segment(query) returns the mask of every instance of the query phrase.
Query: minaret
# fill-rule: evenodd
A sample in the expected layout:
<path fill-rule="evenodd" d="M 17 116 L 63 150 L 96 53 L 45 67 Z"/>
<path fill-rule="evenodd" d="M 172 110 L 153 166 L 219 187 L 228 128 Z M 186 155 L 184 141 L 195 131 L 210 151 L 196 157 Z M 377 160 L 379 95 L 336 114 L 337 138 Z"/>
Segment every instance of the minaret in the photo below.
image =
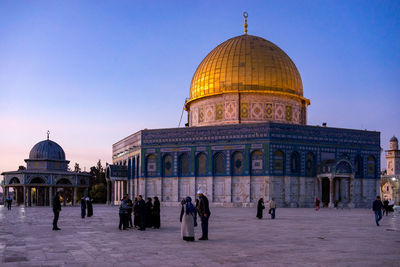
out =
<path fill-rule="evenodd" d="M 400 175 L 400 152 L 398 144 L 398 140 L 394 135 L 390 140 L 389 150 L 385 151 L 387 152 L 386 156 L 387 168 L 387 174 L 385 175 Z"/>

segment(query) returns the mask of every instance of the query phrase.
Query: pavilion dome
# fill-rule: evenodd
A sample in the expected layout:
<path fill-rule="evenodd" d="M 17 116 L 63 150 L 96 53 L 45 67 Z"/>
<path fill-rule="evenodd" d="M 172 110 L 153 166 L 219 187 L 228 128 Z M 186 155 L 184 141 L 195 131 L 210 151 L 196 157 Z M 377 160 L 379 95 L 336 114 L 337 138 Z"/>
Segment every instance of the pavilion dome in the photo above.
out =
<path fill-rule="evenodd" d="M 390 140 L 390 142 L 398 142 L 398 140 L 394 135 Z"/>
<path fill-rule="evenodd" d="M 61 146 L 59 145 L 55 142 L 48 139 L 47 139 L 36 144 L 31 150 L 29 154 L 29 159 L 32 160 L 52 160 L 65 161 L 65 153 Z"/>

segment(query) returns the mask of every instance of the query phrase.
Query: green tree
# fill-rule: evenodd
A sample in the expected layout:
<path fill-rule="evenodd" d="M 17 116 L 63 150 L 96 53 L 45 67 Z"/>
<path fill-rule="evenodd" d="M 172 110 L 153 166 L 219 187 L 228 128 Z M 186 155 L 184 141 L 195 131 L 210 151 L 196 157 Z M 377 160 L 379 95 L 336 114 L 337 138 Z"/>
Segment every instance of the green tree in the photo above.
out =
<path fill-rule="evenodd" d="M 80 169 L 79 163 L 75 163 L 74 167 L 74 171 L 77 172 L 81 172 L 81 167 Z"/>
<path fill-rule="evenodd" d="M 106 203 L 107 191 L 105 175 L 105 172 L 100 160 L 99 159 L 96 165 L 97 166 L 93 166 L 90 168 L 91 182 L 90 180 L 89 192 L 91 198 L 93 198 L 96 203 Z"/>
<path fill-rule="evenodd" d="M 94 201 L 96 203 L 106 203 L 107 191 L 105 184 L 101 183 L 100 183 L 93 186 L 90 192 L 90 196 Z"/>

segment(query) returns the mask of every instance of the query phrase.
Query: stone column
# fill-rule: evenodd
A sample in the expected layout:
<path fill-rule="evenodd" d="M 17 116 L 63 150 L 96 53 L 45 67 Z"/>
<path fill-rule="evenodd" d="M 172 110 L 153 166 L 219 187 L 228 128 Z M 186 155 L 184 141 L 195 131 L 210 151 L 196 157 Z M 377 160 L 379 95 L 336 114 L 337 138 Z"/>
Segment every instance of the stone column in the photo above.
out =
<path fill-rule="evenodd" d="M 305 204 L 306 188 L 306 179 L 310 179 L 312 178 L 307 178 L 299 177 L 299 194 L 298 203 L 298 207 L 305 207 L 306 203 Z"/>
<path fill-rule="evenodd" d="M 354 177 L 352 174 L 349 178 L 349 202 L 348 207 L 350 208 L 354 208 L 355 204 L 354 206 Z"/>
<path fill-rule="evenodd" d="M 115 190 L 114 192 L 115 188 L 115 182 L 113 181 L 109 182 L 111 183 L 111 188 L 110 190 L 111 192 L 110 205 L 114 205 L 115 195 Z"/>
<path fill-rule="evenodd" d="M 50 186 L 49 191 L 49 203 L 52 208 L 53 205 L 53 188 L 54 187 Z"/>
<path fill-rule="evenodd" d="M 28 189 L 28 206 L 31 206 L 32 204 L 32 189 L 30 186 Z"/>
<path fill-rule="evenodd" d="M 107 195 L 106 204 L 109 205 L 110 205 L 111 199 L 110 201 L 111 194 L 110 190 L 111 192 L 110 185 L 110 181 L 106 181 L 107 189 Z"/>
<path fill-rule="evenodd" d="M 26 197 L 26 187 L 24 184 L 23 189 L 23 202 L 25 208 L 27 206 Z"/>
<path fill-rule="evenodd" d="M 47 200 L 48 194 L 47 196 L 48 188 L 46 187 L 43 188 L 44 200 L 44 206 L 47 206 Z"/>
<path fill-rule="evenodd" d="M 76 204 L 77 198 L 77 188 L 75 185 L 73 188 L 73 206 L 77 205 Z"/>
<path fill-rule="evenodd" d="M 3 203 L 5 207 L 6 196 L 5 191 L 6 193 L 6 186 L 3 186 L 3 194 L 2 199 L 3 197 Z"/>
<path fill-rule="evenodd" d="M 340 180 L 343 178 L 337 178 L 335 184 L 335 200 L 339 201 L 340 199 L 341 201 L 340 196 Z"/>
<path fill-rule="evenodd" d="M 333 198 L 334 197 L 333 194 L 333 178 L 331 175 L 329 178 L 330 185 L 329 190 L 330 188 L 329 201 L 328 207 L 330 208 L 334 207 Z"/>

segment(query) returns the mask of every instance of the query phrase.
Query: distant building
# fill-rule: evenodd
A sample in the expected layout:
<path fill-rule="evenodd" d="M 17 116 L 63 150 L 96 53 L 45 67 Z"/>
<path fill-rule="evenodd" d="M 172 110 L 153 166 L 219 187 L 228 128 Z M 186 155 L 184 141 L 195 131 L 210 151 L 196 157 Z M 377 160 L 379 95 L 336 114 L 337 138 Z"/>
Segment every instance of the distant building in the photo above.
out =
<path fill-rule="evenodd" d="M 227 40 L 211 51 L 200 64 L 193 76 L 188 99 L 185 104 L 188 115 L 188 127 L 139 131 L 115 143 L 112 148 L 113 165 L 107 165 L 108 202 L 118 204 L 124 193 L 148 197 L 159 196 L 164 203 L 177 202 L 188 195 L 193 198 L 200 187 L 214 204 L 227 206 L 250 205 L 262 197 L 268 199 L 275 198 L 279 207 L 312 207 L 316 196 L 327 206 L 368 207 L 379 192 L 380 164 L 380 132 L 312 126 L 307 126 L 307 107 L 311 102 L 304 97 L 301 77 L 294 63 L 284 51 L 274 44 L 260 37 L 247 34 L 247 23 L 245 23 L 245 34 Z M 120 170 L 125 169 L 126 176 Z"/>
<path fill-rule="evenodd" d="M 4 179 L 3 188 L 3 201 L 9 193 L 9 188 L 13 188 L 14 192 L 14 201 L 19 204 L 23 204 L 26 206 L 36 205 L 37 206 L 45 206 L 52 205 L 52 199 L 56 191 L 63 190 L 62 196 L 65 203 L 68 202 L 75 205 L 78 189 L 82 195 L 87 193 L 90 175 L 85 172 L 80 173 L 68 171 L 68 166 L 69 162 L 65 158 L 65 154 L 60 145 L 48 139 L 37 143 L 31 150 L 29 154 L 29 159 L 26 159 L 27 167 L 26 169 L 21 168 L 16 171 L 3 172 Z"/>
<path fill-rule="evenodd" d="M 392 199 L 396 205 L 400 205 L 400 152 L 398 143 L 398 139 L 394 136 L 390 139 L 389 150 L 386 151 L 386 165 L 387 163 L 386 173 L 383 174 L 381 178 L 381 195 L 383 199 Z"/>

